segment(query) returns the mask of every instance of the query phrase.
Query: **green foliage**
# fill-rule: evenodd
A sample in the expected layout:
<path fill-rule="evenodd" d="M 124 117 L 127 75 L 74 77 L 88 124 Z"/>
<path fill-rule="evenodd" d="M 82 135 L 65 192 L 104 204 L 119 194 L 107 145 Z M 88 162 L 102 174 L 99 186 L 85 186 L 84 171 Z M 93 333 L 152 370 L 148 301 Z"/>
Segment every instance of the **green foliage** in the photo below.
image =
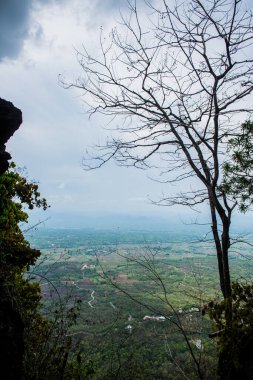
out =
<path fill-rule="evenodd" d="M 15 164 L 13 162 L 7 172 L 0 176 L 0 258 L 1 270 L 10 276 L 10 272 L 14 274 L 17 272 L 21 274 L 23 270 L 28 269 L 28 266 L 34 264 L 40 253 L 39 251 L 31 248 L 29 243 L 25 239 L 19 226 L 19 222 L 28 222 L 28 215 L 24 210 L 25 206 L 32 210 L 35 207 L 43 207 L 44 210 L 48 207 L 45 198 L 41 199 L 38 190 L 38 185 L 34 183 L 29 183 L 26 178 L 22 177 L 16 170 Z"/>
<path fill-rule="evenodd" d="M 235 281 L 232 285 L 232 298 L 220 301 L 211 301 L 204 309 L 204 313 L 207 311 L 212 321 L 213 321 L 215 333 L 212 335 L 217 336 L 217 344 L 221 360 L 225 359 L 233 371 L 238 374 L 243 375 L 245 379 L 252 378 L 253 374 L 253 365 L 251 355 L 253 348 L 253 284 L 241 284 Z M 231 309 L 232 304 L 232 317 L 229 323 L 226 315 Z"/>
<path fill-rule="evenodd" d="M 44 318 L 38 313 L 31 319 L 30 327 L 25 336 L 26 342 L 26 348 L 23 362 L 24 366 L 23 380 L 39 380 L 43 379 L 48 380 L 64 380 L 62 379 L 70 380 L 78 379 L 80 370 L 79 359 L 78 342 L 74 343 L 72 337 L 69 333 L 70 327 L 76 323 L 76 319 L 80 308 L 80 302 L 78 299 L 74 306 L 69 308 L 57 305 L 50 320 Z"/>
<path fill-rule="evenodd" d="M 29 320 L 31 314 L 36 313 L 39 306 L 40 296 L 40 289 L 38 284 L 30 282 L 22 276 L 31 265 L 34 264 L 40 254 L 39 250 L 31 248 L 29 242 L 25 240 L 22 232 L 19 226 L 19 222 L 27 222 L 28 218 L 28 214 L 23 210 L 26 205 L 29 209 L 35 208 L 33 206 L 47 208 L 47 204 L 45 198 L 41 199 L 38 190 L 38 185 L 34 183 L 30 183 L 16 171 L 16 165 L 12 163 L 8 171 L 0 176 L 0 269 L 0 278 L 6 293 L 21 316 L 23 320 Z"/>
<path fill-rule="evenodd" d="M 37 184 L 28 182 L 26 178 L 22 177 L 17 171 L 14 163 L 12 163 L 7 171 L 0 176 L 0 296 L 0 308 L 1 312 L 0 325 L 0 334 L 5 346 L 4 361 L 8 367 L 13 360 L 13 356 L 16 356 L 14 365 L 8 369 L 9 374 L 9 378 L 20 379 L 22 370 L 22 359 L 27 347 L 25 343 L 25 337 L 31 326 L 33 320 L 39 316 L 38 312 L 41 297 L 40 288 L 37 283 L 31 283 L 24 276 L 30 265 L 34 264 L 40 254 L 40 250 L 32 249 L 28 241 L 26 241 L 20 228 L 19 223 L 28 221 L 28 215 L 25 211 L 25 207 L 32 209 L 35 207 L 43 207 L 45 210 L 47 206 L 45 199 L 41 199 Z"/>
<path fill-rule="evenodd" d="M 241 125 L 241 130 L 239 134 L 228 142 L 228 154 L 232 151 L 229 162 L 226 162 L 223 166 L 224 178 L 221 188 L 220 186 L 221 191 L 231 196 L 238 204 L 241 212 L 246 212 L 253 203 L 253 170 L 252 172 L 253 164 L 253 122 L 250 119 Z"/>
<path fill-rule="evenodd" d="M 35 183 L 29 183 L 26 178 L 22 177 L 16 170 L 16 165 L 12 162 L 9 169 L 7 172 L 0 176 L 0 192 L 1 196 L 0 201 L 0 228 L 6 230 L 11 229 L 20 232 L 18 224 L 20 222 L 27 222 L 28 218 L 28 214 L 22 210 L 25 204 L 29 209 L 33 209 L 35 207 L 43 207 L 44 211 L 47 207 L 46 199 L 40 199 L 40 194 L 38 190 L 38 185 Z"/>

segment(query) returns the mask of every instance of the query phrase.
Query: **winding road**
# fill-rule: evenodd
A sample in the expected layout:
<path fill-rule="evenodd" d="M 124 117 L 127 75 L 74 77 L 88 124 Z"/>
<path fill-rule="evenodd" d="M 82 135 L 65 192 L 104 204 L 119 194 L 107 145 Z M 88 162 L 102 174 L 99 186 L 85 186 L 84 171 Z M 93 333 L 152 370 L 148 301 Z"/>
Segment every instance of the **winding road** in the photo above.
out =
<path fill-rule="evenodd" d="M 89 305 L 92 309 L 94 307 L 91 303 L 95 300 L 94 295 L 95 291 L 93 290 L 91 293 L 90 298 L 91 296 L 91 300 L 89 301 L 88 302 Z"/>

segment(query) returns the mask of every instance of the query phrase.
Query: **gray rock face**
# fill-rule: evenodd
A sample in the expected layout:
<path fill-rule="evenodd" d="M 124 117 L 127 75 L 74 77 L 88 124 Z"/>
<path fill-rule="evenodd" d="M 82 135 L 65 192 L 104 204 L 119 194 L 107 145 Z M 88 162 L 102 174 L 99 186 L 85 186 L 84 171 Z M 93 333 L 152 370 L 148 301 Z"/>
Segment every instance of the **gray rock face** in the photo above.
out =
<path fill-rule="evenodd" d="M 20 126 L 22 122 L 22 111 L 17 108 L 10 102 L 0 98 L 0 175 L 4 173 L 8 168 L 9 165 L 7 161 L 11 159 L 11 155 L 6 151 L 6 147 L 5 145 L 9 139 Z"/>

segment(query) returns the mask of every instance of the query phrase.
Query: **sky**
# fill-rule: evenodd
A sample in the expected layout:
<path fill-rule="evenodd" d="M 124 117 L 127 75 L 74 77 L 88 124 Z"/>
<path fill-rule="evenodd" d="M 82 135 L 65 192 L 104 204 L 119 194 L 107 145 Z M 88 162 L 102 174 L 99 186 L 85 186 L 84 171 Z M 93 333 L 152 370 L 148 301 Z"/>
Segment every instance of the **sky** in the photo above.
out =
<path fill-rule="evenodd" d="M 48 226 L 63 226 L 88 224 L 89 219 L 95 224 L 107 216 L 120 215 L 127 215 L 143 224 L 146 217 L 155 218 L 162 225 L 166 219 L 172 223 L 188 222 L 198 217 L 185 209 L 175 208 L 162 208 L 153 205 L 149 199 L 157 200 L 164 193 L 171 192 L 169 186 L 162 185 L 149 179 L 149 173 L 135 169 L 118 167 L 113 162 L 96 171 L 86 172 L 82 166 L 82 159 L 87 148 L 97 143 L 106 132 L 103 128 L 105 122 L 101 117 L 89 119 L 83 106 L 80 92 L 64 89 L 59 81 L 59 74 L 73 81 L 82 73 L 77 60 L 76 51 L 81 51 L 84 44 L 94 55 L 98 51 L 101 28 L 106 35 L 119 21 L 119 11 L 126 12 L 126 0 L 0 0 L 0 69 L 1 97 L 12 102 L 15 106 L 21 109 L 23 114 L 23 124 L 7 145 L 7 149 L 12 155 L 13 159 L 19 167 L 25 167 L 29 178 L 39 182 L 41 193 L 48 201 L 51 207 L 44 217 L 37 213 L 34 220 L 49 217 Z M 141 10 L 144 1 L 140 0 L 138 3 Z"/>
<path fill-rule="evenodd" d="M 23 123 L 19 130 L 6 146 L 19 167 L 26 167 L 29 178 L 39 182 L 41 193 L 47 200 L 51 207 L 44 217 L 37 214 L 41 218 L 51 217 L 47 224 L 52 225 L 73 223 L 72 218 L 78 220 L 77 224 L 87 217 L 92 219 L 94 224 L 97 216 L 120 214 L 126 215 L 161 214 L 167 215 L 167 210 L 162 211 L 149 203 L 149 197 L 156 198 L 161 191 L 161 186 L 147 178 L 147 173 L 132 169 L 120 168 L 112 163 L 97 171 L 89 172 L 83 170 L 82 159 L 88 146 L 98 142 L 103 126 L 103 120 L 97 119 L 89 120 L 81 101 L 80 93 L 64 90 L 59 81 L 59 74 L 74 80 L 81 73 L 75 50 L 82 50 L 83 44 L 91 50 L 98 46 L 101 26 L 106 34 L 116 25 L 120 11 L 124 12 L 126 5 L 125 0 L 97 0 L 93 1 L 83 0 L 10 0 L 6 1 L 0 0 L 0 69 L 1 97 L 12 102 L 15 106 L 21 109 L 23 114 Z"/>

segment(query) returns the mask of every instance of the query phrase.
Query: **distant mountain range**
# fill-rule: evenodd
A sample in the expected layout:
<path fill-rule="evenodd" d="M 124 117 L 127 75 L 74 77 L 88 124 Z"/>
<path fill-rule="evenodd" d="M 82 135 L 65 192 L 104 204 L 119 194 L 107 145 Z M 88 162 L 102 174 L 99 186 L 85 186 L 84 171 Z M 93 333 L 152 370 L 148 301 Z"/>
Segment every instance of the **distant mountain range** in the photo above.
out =
<path fill-rule="evenodd" d="M 146 231 L 165 231 L 180 232 L 187 235 L 192 232 L 204 233 L 210 231 L 208 215 L 202 214 L 188 214 L 183 218 L 175 213 L 171 213 L 168 209 L 168 217 L 163 211 L 160 216 L 160 213 L 147 214 L 125 214 L 109 213 L 103 214 L 86 212 L 74 213 L 65 213 L 53 212 L 49 210 L 49 212 L 35 212 L 31 213 L 29 224 L 32 226 L 42 221 L 41 226 L 48 228 L 85 228 L 106 229 L 110 229 Z M 239 214 L 234 217 L 232 225 L 232 231 L 235 233 L 252 233 L 253 219 L 252 213 L 244 215 Z"/>

